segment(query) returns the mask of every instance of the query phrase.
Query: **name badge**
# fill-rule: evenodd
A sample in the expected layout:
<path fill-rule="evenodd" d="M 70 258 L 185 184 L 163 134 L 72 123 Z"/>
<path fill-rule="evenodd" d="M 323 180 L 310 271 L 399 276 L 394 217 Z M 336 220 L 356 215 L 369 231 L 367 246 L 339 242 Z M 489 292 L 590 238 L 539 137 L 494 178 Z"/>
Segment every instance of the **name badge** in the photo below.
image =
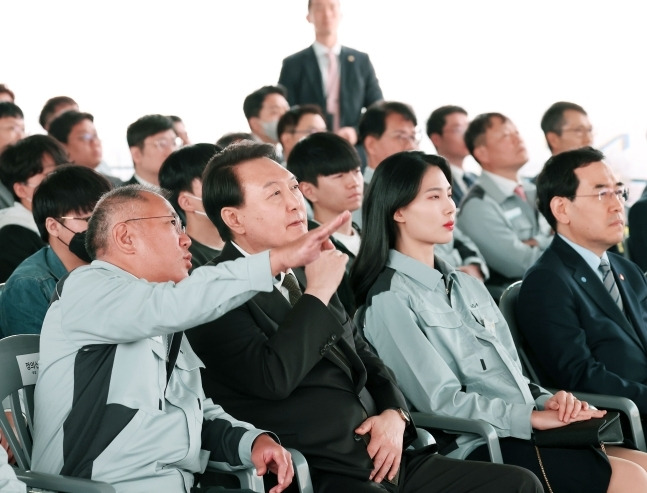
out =
<path fill-rule="evenodd" d="M 522 212 L 521 208 L 517 207 L 512 209 L 511 209 L 504 212 L 504 216 L 507 220 L 511 220 L 521 215 L 523 213 Z"/>
<path fill-rule="evenodd" d="M 39 353 L 33 353 L 15 356 L 19 366 L 23 385 L 26 386 L 35 384 L 38 376 L 39 363 Z"/>

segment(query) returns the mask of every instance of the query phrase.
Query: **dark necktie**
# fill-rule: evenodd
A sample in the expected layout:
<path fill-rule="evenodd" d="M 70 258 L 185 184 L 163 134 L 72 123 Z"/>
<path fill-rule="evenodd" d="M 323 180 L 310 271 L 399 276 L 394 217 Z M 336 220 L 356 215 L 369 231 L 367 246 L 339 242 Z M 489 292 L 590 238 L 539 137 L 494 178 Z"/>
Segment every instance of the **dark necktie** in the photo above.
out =
<path fill-rule="evenodd" d="M 289 301 L 292 306 L 297 302 L 302 295 L 301 289 L 294 275 L 290 273 L 286 273 L 282 282 L 282 286 L 287 289 L 289 296 Z"/>
<path fill-rule="evenodd" d="M 474 175 L 471 173 L 465 172 L 463 175 L 463 181 L 468 189 L 474 184 L 476 180 Z"/>
<path fill-rule="evenodd" d="M 609 262 L 605 259 L 601 259 L 599 270 L 601 271 L 604 285 L 613 300 L 622 312 L 623 308 L 623 304 L 619 291 L 612 272 L 611 271 Z"/>

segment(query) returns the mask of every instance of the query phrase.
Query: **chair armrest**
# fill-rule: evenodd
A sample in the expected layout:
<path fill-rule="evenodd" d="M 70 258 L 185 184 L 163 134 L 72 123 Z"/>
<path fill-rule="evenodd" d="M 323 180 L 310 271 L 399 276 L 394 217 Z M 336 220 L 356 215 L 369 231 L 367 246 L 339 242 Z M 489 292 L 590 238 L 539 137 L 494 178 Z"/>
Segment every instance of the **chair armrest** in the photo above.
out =
<path fill-rule="evenodd" d="M 422 448 L 431 445 L 435 444 L 436 442 L 432 434 L 427 430 L 418 426 L 416 429 L 417 434 L 417 438 L 412 442 L 410 446 L 414 449 Z"/>
<path fill-rule="evenodd" d="M 577 391 L 579 392 L 571 392 L 579 399 L 588 402 L 597 408 L 617 410 L 626 416 L 630 424 L 631 438 L 639 451 L 647 452 L 647 446 L 640 417 L 640 413 L 635 403 L 630 399 L 624 397 L 601 394 L 586 393 Z"/>
<path fill-rule="evenodd" d="M 256 469 L 252 467 L 243 469 L 235 470 L 222 466 L 221 463 L 213 461 L 209 461 L 206 470 L 209 471 L 234 475 L 239 480 L 241 488 L 246 488 L 258 493 L 265 493 L 264 485 L 262 477 L 257 475 Z"/>
<path fill-rule="evenodd" d="M 308 464 L 302 453 L 297 450 L 292 448 L 286 449 L 289 451 L 292 457 L 295 475 L 295 479 L 297 482 L 300 493 L 314 493 L 314 489 L 312 483 Z"/>
<path fill-rule="evenodd" d="M 411 415 L 414 422 L 418 427 L 439 429 L 449 433 L 470 433 L 475 434 L 483 438 L 486 442 L 492 463 L 503 463 L 502 456 L 497 433 L 492 425 L 482 420 L 433 415 L 428 413 L 412 412 Z"/>
<path fill-rule="evenodd" d="M 26 471 L 18 469 L 16 472 L 16 477 L 30 487 L 51 490 L 66 493 L 115 493 L 115 489 L 110 484 L 82 478 L 56 475 L 31 471 Z"/>

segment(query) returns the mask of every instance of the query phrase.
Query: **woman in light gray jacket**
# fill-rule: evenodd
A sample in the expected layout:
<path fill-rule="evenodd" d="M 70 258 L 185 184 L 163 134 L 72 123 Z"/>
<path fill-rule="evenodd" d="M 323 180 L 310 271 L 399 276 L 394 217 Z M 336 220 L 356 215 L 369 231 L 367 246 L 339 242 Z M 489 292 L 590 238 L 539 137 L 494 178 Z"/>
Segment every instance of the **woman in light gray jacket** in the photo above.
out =
<path fill-rule="evenodd" d="M 359 306 L 364 305 L 360 326 L 379 355 L 394 371 L 402 390 L 415 410 L 437 414 L 485 420 L 494 426 L 499 435 L 504 462 L 529 468 L 541 479 L 548 491 L 563 492 L 647 491 L 647 454 L 618 447 L 605 447 L 609 457 L 597 448 L 541 448 L 541 465 L 530 437 L 533 429 L 549 429 L 604 415 L 563 390 L 553 395 L 525 378 L 507 324 L 484 285 L 476 279 L 456 270 L 433 253 L 435 244 L 449 242 L 454 225 L 455 205 L 451 198 L 451 173 L 445 158 L 418 152 L 402 152 L 387 158 L 377 168 L 363 206 L 363 241 L 351 273 L 351 281 Z M 450 456 L 487 461 L 484 441 L 465 434 L 444 451 Z"/>

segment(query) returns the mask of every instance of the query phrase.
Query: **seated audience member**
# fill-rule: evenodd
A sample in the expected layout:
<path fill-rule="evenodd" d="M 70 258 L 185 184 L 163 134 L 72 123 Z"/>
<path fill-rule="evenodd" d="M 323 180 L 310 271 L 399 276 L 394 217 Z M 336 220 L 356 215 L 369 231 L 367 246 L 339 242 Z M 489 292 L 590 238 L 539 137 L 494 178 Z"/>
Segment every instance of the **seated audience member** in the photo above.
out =
<path fill-rule="evenodd" d="M 361 117 L 359 125 L 359 143 L 363 145 L 366 154 L 367 162 L 364 171 L 364 180 L 366 184 L 370 183 L 373 174 L 379 163 L 387 157 L 397 152 L 408 150 L 414 150 L 418 148 L 419 138 L 416 132 L 417 118 L 412 108 L 404 103 L 392 101 L 381 101 L 371 105 Z"/>
<path fill-rule="evenodd" d="M 13 468 L 8 463 L 7 456 L 7 452 L 4 447 L 0 446 L 0 490 L 4 493 L 26 493 L 27 491 L 26 485 L 17 479 Z"/>
<path fill-rule="evenodd" d="M 124 184 L 146 184 L 159 185 L 159 169 L 164 161 L 177 147 L 178 136 L 175 132 L 171 119 L 163 115 L 156 114 L 143 116 L 128 127 L 127 132 L 127 139 L 134 165 L 134 176 Z"/>
<path fill-rule="evenodd" d="M 412 453 L 402 451 L 417 433 L 407 411 L 405 400 L 397 387 L 390 371 L 371 351 L 357 332 L 335 293 L 345 271 L 347 256 L 337 249 L 331 249 L 312 262 L 304 263 L 305 269 L 284 269 L 272 293 L 262 293 L 210 323 L 188 331 L 187 336 L 205 364 L 203 384 L 206 393 L 234 414 L 275 431 L 284 446 L 298 448 L 307 458 L 316 492 L 441 491 L 540 491 L 536 478 L 524 471 L 506 466 L 455 461 L 430 453 L 429 449 Z M 254 254 L 271 246 L 284 245 L 318 229 L 307 232 L 304 203 L 296 178 L 278 163 L 273 147 L 265 144 L 240 144 L 226 148 L 213 158 L 203 176 L 205 209 L 227 242 L 216 264 Z"/>
<path fill-rule="evenodd" d="M 82 113 L 74 110 L 70 110 L 63 113 L 53 120 L 50 124 L 48 133 L 62 144 L 68 154 L 70 162 L 78 165 L 87 167 L 102 173 L 115 186 L 122 186 L 122 181 L 115 177 L 103 172 L 101 165 L 103 156 L 102 149 L 102 144 L 94 124 L 94 117 L 88 113 Z"/>
<path fill-rule="evenodd" d="M 276 147 L 279 142 L 278 127 L 278 122 L 281 116 L 289 110 L 286 89 L 282 86 L 265 86 L 255 91 L 247 96 L 244 101 L 243 108 L 244 113 L 251 131 L 256 138 L 263 142 L 272 144 Z"/>
<path fill-rule="evenodd" d="M 8 102 L 15 103 L 15 95 L 13 91 L 8 87 L 4 84 L 0 84 L 0 102 Z"/>
<path fill-rule="evenodd" d="M 316 105 L 303 105 L 299 106 L 295 106 L 282 115 L 278 122 L 277 130 L 279 141 L 282 147 L 283 153 L 283 161 L 287 162 L 290 152 L 299 140 L 313 133 L 326 131 L 326 125 L 323 113 L 320 107 Z"/>
<path fill-rule="evenodd" d="M 644 418 L 647 413 L 647 280 L 636 264 L 606 250 L 622 239 L 624 228 L 624 206 L 628 191 L 604 161 L 603 153 L 589 147 L 557 154 L 549 159 L 537 179 L 539 209 L 557 233 L 548 249 L 527 273 L 521 287 L 517 308 L 517 319 L 543 384 L 582 391 L 623 396 L 634 400 Z"/>
<path fill-rule="evenodd" d="M 57 282 L 68 272 L 90 262 L 85 246 L 85 232 L 90 215 L 96 203 L 102 195 L 111 189 L 110 183 L 101 175 L 87 168 L 70 165 L 59 167 L 44 179 L 35 192 L 33 198 L 33 216 L 41 238 L 47 245 L 24 260 L 14 271 L 7 281 L 3 294 L 0 298 L 0 336 L 30 333 L 39 334 L 47 310 Z"/>
<path fill-rule="evenodd" d="M 362 203 L 364 186 L 361 170 L 360 160 L 356 150 L 348 141 L 335 134 L 326 132 L 311 135 L 298 142 L 288 160 L 287 169 L 298 179 L 300 191 L 312 206 L 314 219 L 308 221 L 308 229 L 312 229 L 334 217 L 345 210 L 353 212 L 359 209 Z M 353 260 L 359 249 L 361 239 L 359 227 L 349 222 L 332 235 L 331 240 L 334 246 L 349 257 L 349 261 L 346 265 L 346 271 L 337 291 L 339 298 L 347 312 L 352 316 L 355 311 L 354 295 L 349 284 L 348 273 Z"/>
<path fill-rule="evenodd" d="M 22 110 L 12 102 L 0 102 L 0 154 L 10 145 L 15 143 L 25 136 L 24 120 Z M 0 182 L 0 209 L 10 207 L 14 202 L 13 194 L 10 190 L 6 188 L 4 184 Z"/>
<path fill-rule="evenodd" d="M 452 197 L 458 208 L 466 192 L 475 182 L 478 176 L 463 169 L 463 160 L 470 155 L 463 137 L 469 123 L 466 110 L 458 106 L 448 105 L 435 109 L 427 120 L 426 131 L 438 154 L 444 157 L 449 162 L 452 175 Z"/>
<path fill-rule="evenodd" d="M 216 145 L 222 149 L 226 147 L 231 144 L 239 142 L 242 140 L 248 140 L 254 142 L 262 142 L 256 136 L 250 133 L 242 132 L 231 132 L 223 135 L 216 141 Z"/>
<path fill-rule="evenodd" d="M 44 135 L 32 135 L 7 148 L 0 156 L 0 180 L 8 190 L 12 191 L 14 202 L 13 206 L 0 210 L 0 277 L 0 282 L 5 282 L 14 269 L 25 259 L 44 246 L 32 213 L 32 200 L 36 188 L 47 175 L 58 165 L 67 162 L 66 152 L 55 139 Z"/>
<path fill-rule="evenodd" d="M 574 103 L 566 102 L 557 102 L 550 106 L 543 116 L 541 122 L 541 127 L 552 155 L 555 155 L 568 150 L 572 150 L 593 145 L 593 128 L 588 118 L 586 111 L 580 106 Z"/>
<path fill-rule="evenodd" d="M 469 151 L 484 170 L 462 201 L 457 220 L 458 227 L 475 242 L 490 270 L 489 283 L 502 289 L 513 281 L 520 279 L 526 271 L 537 259 L 549 244 L 551 236 L 548 225 L 541 221 L 534 205 L 536 193 L 534 185 L 520 180 L 519 171 L 528 160 L 525 145 L 514 124 L 504 115 L 497 113 L 488 113 L 477 116 L 470 124 L 465 134 L 465 142 Z"/>
<path fill-rule="evenodd" d="M 89 478 L 111 483 L 118 492 L 189 492 L 196 473 L 203 471 L 208 459 L 229 464 L 232 468 L 255 467 L 260 476 L 268 469 L 278 474 L 278 493 L 292 481 L 292 467 L 289 454 L 268 435 L 246 423 L 237 421 L 203 395 L 200 373 L 201 364 L 181 331 L 218 317 L 261 291 L 273 290 L 274 275 L 296 265 L 308 264 L 319 256 L 328 236 L 347 216 L 343 216 L 289 245 L 216 267 L 201 267 L 188 276 L 190 267 L 189 240 L 171 204 L 147 186 L 135 185 L 116 189 L 103 196 L 95 208 L 88 226 L 86 244 L 93 263 L 75 270 L 57 286 L 57 299 L 52 303 L 42 326 L 39 376 L 35 388 L 35 416 L 32 467 L 36 471 Z"/>
<path fill-rule="evenodd" d="M 179 116 L 173 115 L 169 115 L 168 117 L 173 123 L 173 127 L 175 132 L 182 142 L 181 146 L 186 146 L 191 144 L 191 142 L 183 120 Z"/>
<path fill-rule="evenodd" d="M 634 203 L 629 210 L 628 216 L 629 234 L 627 241 L 628 250 L 631 260 L 638 264 L 643 272 L 647 272 L 647 187 L 643 192 L 639 200 Z"/>
<path fill-rule="evenodd" d="M 166 158 L 160 169 L 159 176 L 160 186 L 170 192 L 169 200 L 182 219 L 186 226 L 186 232 L 191 240 L 189 251 L 192 255 L 191 262 L 194 269 L 218 256 L 224 244 L 215 226 L 206 215 L 202 202 L 202 174 L 208 162 L 220 149 L 214 145 L 206 142 L 179 148 Z"/>
<path fill-rule="evenodd" d="M 58 96 L 49 99 L 45 104 L 40 113 L 39 120 L 40 125 L 47 131 L 49 131 L 49 125 L 54 119 L 63 113 L 70 110 L 79 111 L 79 107 L 75 100 L 66 96 Z"/>
<path fill-rule="evenodd" d="M 55 97 L 48 99 L 40 113 L 38 121 L 45 131 L 49 132 L 49 126 L 55 118 L 67 111 L 79 111 L 79 105 L 71 98 L 67 96 L 55 96 Z"/>
<path fill-rule="evenodd" d="M 562 391 L 553 395 L 525 378 L 506 322 L 483 284 L 454 269 L 435 254 L 435 245 L 450 240 L 456 207 L 451 197 L 451 171 L 445 158 L 416 152 L 396 154 L 382 162 L 376 172 L 364 203 L 364 239 L 352 271 L 352 281 L 359 305 L 364 303 L 363 332 L 380 357 L 392 369 L 405 396 L 416 410 L 437 414 L 484 420 L 496 428 L 505 463 L 525 467 L 543 479 L 546 490 L 599 492 L 642 491 L 647 490 L 647 454 L 611 446 L 606 448 L 607 454 L 591 447 L 573 448 L 535 448 L 532 439 L 533 429 L 551 429 L 605 414 L 574 398 L 572 394 Z M 483 439 L 467 434 L 456 438 L 446 450 L 458 449 L 461 456 L 476 460 L 490 460 Z M 540 467 L 537 452 L 543 463 Z"/>

